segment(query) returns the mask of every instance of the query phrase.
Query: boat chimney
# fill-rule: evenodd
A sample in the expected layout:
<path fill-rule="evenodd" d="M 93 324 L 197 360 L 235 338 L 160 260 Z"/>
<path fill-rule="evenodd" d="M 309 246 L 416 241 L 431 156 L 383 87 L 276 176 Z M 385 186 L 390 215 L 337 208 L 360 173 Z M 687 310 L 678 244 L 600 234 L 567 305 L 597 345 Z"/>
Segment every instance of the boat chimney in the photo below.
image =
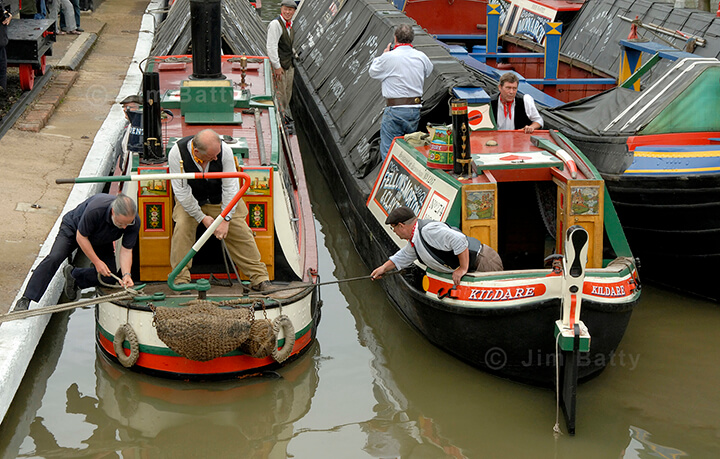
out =
<path fill-rule="evenodd" d="M 464 99 L 451 99 L 451 106 L 452 125 L 453 135 L 453 151 L 454 157 L 453 172 L 463 178 L 470 178 L 471 174 L 470 161 L 471 163 L 470 134 L 470 129 L 468 113 L 468 102 Z"/>
<path fill-rule="evenodd" d="M 159 72 L 144 72 L 143 77 L 143 135 L 144 137 L 143 150 L 141 157 L 142 162 L 155 162 L 165 158 L 162 144 L 160 90 L 159 76 Z"/>
<path fill-rule="evenodd" d="M 221 0 L 190 0 L 191 22 L 192 50 L 193 73 L 190 79 L 224 79 L 221 69 Z"/>

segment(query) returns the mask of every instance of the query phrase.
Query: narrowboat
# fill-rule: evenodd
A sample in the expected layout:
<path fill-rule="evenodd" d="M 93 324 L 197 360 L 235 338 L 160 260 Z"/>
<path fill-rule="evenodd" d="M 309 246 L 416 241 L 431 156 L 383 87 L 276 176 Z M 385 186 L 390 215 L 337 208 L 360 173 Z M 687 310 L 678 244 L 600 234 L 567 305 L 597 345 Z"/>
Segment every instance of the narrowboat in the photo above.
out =
<path fill-rule="evenodd" d="M 384 102 L 379 85 L 366 75 L 371 59 L 391 37 L 394 23 L 409 20 L 362 0 L 338 6 L 330 0 L 303 7 L 296 20 L 301 46 L 296 76 L 296 96 L 293 109 L 296 119 L 309 138 L 355 246 L 369 269 L 379 266 L 404 244 L 384 222 L 390 210 L 405 204 L 421 218 L 443 221 L 497 250 L 506 268 L 502 271 L 467 274 L 456 288 L 450 275 L 430 270 L 419 262 L 404 272 L 381 280 L 388 295 L 403 317 L 432 343 L 469 364 L 502 377 L 543 386 L 558 386 L 574 432 L 574 393 L 577 381 L 595 377 L 609 362 L 624 333 L 641 291 L 636 265 L 599 172 L 563 134 L 538 131 L 532 136 L 521 132 L 496 130 L 488 96 L 476 75 L 451 58 L 445 49 L 418 29 L 413 44 L 427 54 L 435 66 L 426 83 L 421 121 L 446 126 L 449 106 L 458 106 L 459 118 L 453 118 L 453 155 L 447 155 L 448 146 L 396 138 L 386 159 L 378 165 L 375 146 Z M 556 377 L 556 366 L 563 366 L 561 382 Z M 528 362 L 528 352 L 541 356 Z M 456 143 L 465 136 L 462 152 Z M 456 134 L 463 122 L 466 130 Z M 476 84 L 461 87 L 458 82 Z"/>
<path fill-rule="evenodd" d="M 715 13 L 637 2 L 622 5 L 609 1 L 577 3 L 567 10 L 565 2 L 516 0 L 488 4 L 487 10 L 470 2 L 442 5 L 443 10 L 465 11 L 472 18 L 482 17 L 483 30 L 474 34 L 464 26 L 434 29 L 428 17 L 429 3 L 408 1 L 399 6 L 446 43 L 451 53 L 495 83 L 506 70 L 522 74 L 518 92 L 533 95 L 549 128 L 561 130 L 583 151 L 603 176 L 645 280 L 718 302 L 720 295 L 711 287 L 710 272 L 720 256 L 718 214 L 719 183 L 717 141 L 720 125 L 713 109 L 718 84 L 708 83 L 712 71 L 699 63 L 716 62 L 720 54 L 710 40 Z"/>
<path fill-rule="evenodd" d="M 97 346 L 103 354 L 131 369 L 163 377 L 187 380 L 217 380 L 258 374 L 290 362 L 308 350 L 315 338 L 321 311 L 317 289 L 317 249 L 314 223 L 297 137 L 288 133 L 276 108 L 271 66 L 267 57 L 255 55 L 221 55 L 221 0 L 193 0 L 189 1 L 193 24 L 212 24 L 212 27 L 192 26 L 192 55 L 153 56 L 147 61 L 143 78 L 142 110 L 127 104 L 128 117 L 142 120 L 141 124 L 130 125 L 127 139 L 142 131 L 141 147 L 133 149 L 131 140 L 122 150 L 114 177 L 84 177 L 68 180 L 75 183 L 112 182 L 111 190 L 136 198 L 141 225 L 133 266 L 137 287 L 126 300 L 100 302 L 95 310 Z M 209 228 L 199 225 L 197 242 L 178 266 L 170 266 L 174 198 L 171 179 L 199 180 L 228 177 L 240 179 L 240 191 Z M 273 285 L 259 292 L 251 290 L 244 274 L 238 272 L 225 245 L 211 235 L 235 204 L 249 207 L 247 221 Z M 208 128 L 213 129 L 232 150 L 238 172 L 168 173 L 167 153 L 178 140 Z M 175 284 L 175 276 L 192 258 L 191 283 Z M 251 6 L 242 1 L 234 7 L 250 21 L 259 21 Z M 180 13 L 177 2 L 167 20 Z M 113 287 L 102 287 L 102 293 L 113 294 Z"/>

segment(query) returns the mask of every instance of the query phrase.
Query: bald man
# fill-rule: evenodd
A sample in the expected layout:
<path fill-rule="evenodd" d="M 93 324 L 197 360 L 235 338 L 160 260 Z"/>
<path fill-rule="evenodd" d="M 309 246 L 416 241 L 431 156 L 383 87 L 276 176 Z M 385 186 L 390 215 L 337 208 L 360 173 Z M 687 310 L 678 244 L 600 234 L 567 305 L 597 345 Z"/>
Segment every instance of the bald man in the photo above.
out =
<path fill-rule="evenodd" d="M 189 180 L 175 179 L 171 181 L 175 199 L 173 218 L 175 225 L 172 238 L 170 259 L 173 269 L 179 264 L 195 243 L 196 227 L 201 223 L 207 228 L 211 226 L 215 219 L 230 202 L 239 190 L 239 182 L 237 178 L 226 178 L 222 179 L 201 179 Z M 171 149 L 168 156 L 169 173 L 228 172 L 236 172 L 237 170 L 231 148 L 221 140 L 217 133 L 207 128 L 193 136 L 188 136 L 179 140 Z M 258 291 L 270 289 L 267 267 L 262 261 L 253 234 L 246 221 L 248 210 L 242 199 L 228 214 L 225 219 L 215 230 L 214 236 L 221 240 L 225 240 L 233 261 L 243 273 L 250 278 L 252 289 Z M 191 260 L 176 277 L 177 284 L 190 282 Z"/>

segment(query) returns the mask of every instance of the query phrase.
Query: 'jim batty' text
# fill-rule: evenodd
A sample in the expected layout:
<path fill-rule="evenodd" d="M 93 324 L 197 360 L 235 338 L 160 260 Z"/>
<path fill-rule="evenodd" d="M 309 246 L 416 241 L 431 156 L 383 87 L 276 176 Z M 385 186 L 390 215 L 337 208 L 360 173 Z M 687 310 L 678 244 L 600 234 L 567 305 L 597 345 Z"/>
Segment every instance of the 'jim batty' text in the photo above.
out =
<path fill-rule="evenodd" d="M 601 354 L 580 353 L 579 358 L 578 365 L 582 367 L 594 365 L 602 367 L 607 366 L 614 366 L 627 367 L 632 371 L 638 366 L 640 355 L 627 354 L 621 350 L 609 356 Z M 521 362 L 521 365 L 526 367 L 539 366 L 555 366 L 556 362 L 556 354 L 552 353 L 544 353 L 539 350 L 529 350 L 527 359 Z M 563 355 L 559 354 L 561 364 Z"/>

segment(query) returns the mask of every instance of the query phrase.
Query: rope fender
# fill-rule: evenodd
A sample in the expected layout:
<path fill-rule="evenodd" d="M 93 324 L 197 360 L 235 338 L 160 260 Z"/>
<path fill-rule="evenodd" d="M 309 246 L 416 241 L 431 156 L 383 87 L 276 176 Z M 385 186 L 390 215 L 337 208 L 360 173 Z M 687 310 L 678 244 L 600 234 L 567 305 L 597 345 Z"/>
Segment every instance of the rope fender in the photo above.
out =
<path fill-rule="evenodd" d="M 129 323 L 125 323 L 118 328 L 114 336 L 113 345 L 118 361 L 125 367 L 128 368 L 132 367 L 137 361 L 139 357 L 139 344 L 137 336 L 132 327 Z M 124 351 L 123 344 L 126 339 L 129 342 L 130 354 L 126 355 Z"/>
<path fill-rule="evenodd" d="M 295 341 L 295 335 L 294 326 L 288 316 L 284 315 L 280 315 L 273 320 L 273 328 L 276 336 L 279 336 L 280 329 L 283 329 L 284 339 L 285 339 L 283 347 L 279 350 L 276 346 L 273 350 L 272 356 L 278 363 L 282 363 L 284 361 L 291 355 Z"/>

